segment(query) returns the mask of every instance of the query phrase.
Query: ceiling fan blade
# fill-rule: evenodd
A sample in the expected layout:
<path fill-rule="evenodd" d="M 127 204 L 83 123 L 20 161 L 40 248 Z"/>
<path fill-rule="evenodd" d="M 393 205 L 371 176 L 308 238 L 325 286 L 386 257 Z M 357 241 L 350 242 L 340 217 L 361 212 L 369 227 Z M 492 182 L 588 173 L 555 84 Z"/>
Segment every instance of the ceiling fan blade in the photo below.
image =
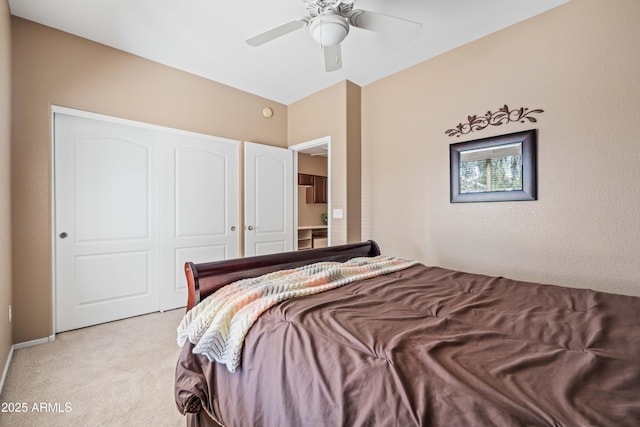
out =
<path fill-rule="evenodd" d="M 296 20 L 286 23 L 250 38 L 246 40 L 246 43 L 252 46 L 259 46 L 270 41 L 307 26 L 308 22 L 306 19 L 299 19 L 301 20 Z"/>
<path fill-rule="evenodd" d="M 337 44 L 332 46 L 328 46 L 323 48 L 324 53 L 325 67 L 326 72 L 329 72 L 338 70 L 342 67 L 342 63 L 340 43 Z"/>
<path fill-rule="evenodd" d="M 349 21 L 352 26 L 384 34 L 396 38 L 408 40 L 415 38 L 422 27 L 421 23 L 375 12 L 358 9 L 352 11 L 349 16 Z"/>

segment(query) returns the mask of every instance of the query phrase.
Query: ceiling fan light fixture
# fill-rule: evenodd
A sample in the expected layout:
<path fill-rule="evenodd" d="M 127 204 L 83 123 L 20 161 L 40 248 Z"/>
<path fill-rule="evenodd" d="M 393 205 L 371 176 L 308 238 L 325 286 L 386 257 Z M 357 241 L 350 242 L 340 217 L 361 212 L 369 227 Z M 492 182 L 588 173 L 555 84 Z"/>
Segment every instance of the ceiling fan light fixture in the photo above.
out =
<path fill-rule="evenodd" d="M 310 31 L 313 39 L 323 47 L 327 47 L 336 45 L 343 41 L 349 32 L 349 24 L 345 18 L 335 13 L 326 13 L 313 19 L 310 25 Z"/>

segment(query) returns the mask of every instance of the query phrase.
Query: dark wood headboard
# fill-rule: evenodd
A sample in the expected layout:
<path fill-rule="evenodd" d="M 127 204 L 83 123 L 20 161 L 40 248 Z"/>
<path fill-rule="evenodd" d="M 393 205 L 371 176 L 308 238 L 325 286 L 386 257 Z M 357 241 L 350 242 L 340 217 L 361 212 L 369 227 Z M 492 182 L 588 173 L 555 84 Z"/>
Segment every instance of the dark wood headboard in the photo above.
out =
<path fill-rule="evenodd" d="M 289 269 L 312 263 L 326 261 L 343 262 L 355 257 L 371 257 L 380 255 L 380 249 L 376 242 L 370 240 L 365 242 L 298 251 L 234 259 L 205 263 L 195 264 L 188 261 L 185 265 L 185 271 L 188 287 L 187 312 L 203 299 L 210 295 L 223 286 L 245 278 L 255 277 L 278 270 Z"/>

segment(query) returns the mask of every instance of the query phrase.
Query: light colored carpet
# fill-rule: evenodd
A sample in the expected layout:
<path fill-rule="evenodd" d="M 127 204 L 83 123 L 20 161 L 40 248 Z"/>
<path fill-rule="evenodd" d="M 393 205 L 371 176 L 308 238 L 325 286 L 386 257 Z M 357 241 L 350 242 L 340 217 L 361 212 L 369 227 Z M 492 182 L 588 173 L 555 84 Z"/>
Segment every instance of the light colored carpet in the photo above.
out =
<path fill-rule="evenodd" d="M 59 334 L 53 342 L 15 350 L 0 400 L 1 409 L 11 409 L 8 405 L 26 403 L 27 413 L 0 412 L 0 426 L 185 426 L 185 419 L 176 408 L 173 396 L 174 374 L 179 348 L 176 343 L 176 328 L 184 313 L 183 308 L 162 313 L 155 313 Z"/>

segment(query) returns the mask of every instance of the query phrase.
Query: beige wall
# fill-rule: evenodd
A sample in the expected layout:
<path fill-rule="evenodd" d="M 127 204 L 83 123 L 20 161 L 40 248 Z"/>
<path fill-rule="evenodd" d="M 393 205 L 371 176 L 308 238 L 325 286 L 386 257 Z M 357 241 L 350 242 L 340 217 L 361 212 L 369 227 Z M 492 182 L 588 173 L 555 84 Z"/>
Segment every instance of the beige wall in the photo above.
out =
<path fill-rule="evenodd" d="M 376 239 L 384 252 L 416 258 L 432 265 L 575 287 L 586 287 L 618 293 L 640 295 L 640 168 L 640 139 L 637 126 L 640 109 L 640 2 L 633 0 L 606 2 L 596 0 L 574 0 L 565 5 L 362 88 L 363 205 L 365 230 L 363 237 Z M 538 128 L 538 201 L 526 202 L 449 204 L 449 144 L 528 129 Z M 457 138 L 445 136 L 445 131 L 466 120 L 466 116 L 495 110 L 506 103 L 511 107 L 544 108 L 538 123 L 508 124 Z"/>
<path fill-rule="evenodd" d="M 323 225 L 321 214 L 326 213 L 328 205 L 325 203 L 306 203 L 306 191 L 307 187 L 302 186 L 298 186 L 298 226 L 313 225 Z M 322 176 L 328 176 L 328 161 L 326 157 L 318 156 L 313 156 L 302 153 L 298 153 L 298 173 Z"/>
<path fill-rule="evenodd" d="M 14 342 L 21 342 L 52 335 L 52 321 L 51 158 L 50 105 L 58 105 L 155 124 L 230 138 L 287 147 L 287 110 L 286 106 L 98 44 L 18 18 L 12 17 L 13 73 L 13 200 L 13 269 L 21 274 L 15 274 L 13 289 L 14 311 Z M 261 111 L 268 105 L 275 112 L 270 119 L 263 118 Z"/>
<path fill-rule="evenodd" d="M 359 113 L 360 97 L 360 88 L 346 80 L 288 106 L 288 142 L 290 146 L 327 136 L 331 136 L 331 209 L 343 209 L 343 219 L 331 218 L 331 241 L 333 245 L 341 244 L 360 240 L 360 222 L 361 214 L 358 193 L 361 185 L 358 171 L 360 167 L 359 145 L 360 119 L 355 113 Z M 352 197 L 358 200 L 352 201 Z"/>
<path fill-rule="evenodd" d="M 10 14 L 7 0 L 0 0 L 0 373 L 3 370 L 12 344 L 12 333 L 11 326 L 8 320 L 8 307 L 12 300 L 11 269 L 11 201 L 10 197 L 11 175 L 10 151 L 11 123 L 11 45 Z"/>
<path fill-rule="evenodd" d="M 308 154 L 302 153 L 297 153 L 298 173 L 313 175 L 323 176 L 328 177 L 328 161 L 327 157 L 323 156 L 313 156 Z"/>
<path fill-rule="evenodd" d="M 350 82 L 346 82 L 347 147 L 346 148 L 347 170 L 347 211 L 349 214 L 347 217 L 347 242 L 359 242 L 361 239 L 361 220 L 362 216 L 361 207 L 361 178 L 362 174 L 361 167 L 361 88 Z"/>

